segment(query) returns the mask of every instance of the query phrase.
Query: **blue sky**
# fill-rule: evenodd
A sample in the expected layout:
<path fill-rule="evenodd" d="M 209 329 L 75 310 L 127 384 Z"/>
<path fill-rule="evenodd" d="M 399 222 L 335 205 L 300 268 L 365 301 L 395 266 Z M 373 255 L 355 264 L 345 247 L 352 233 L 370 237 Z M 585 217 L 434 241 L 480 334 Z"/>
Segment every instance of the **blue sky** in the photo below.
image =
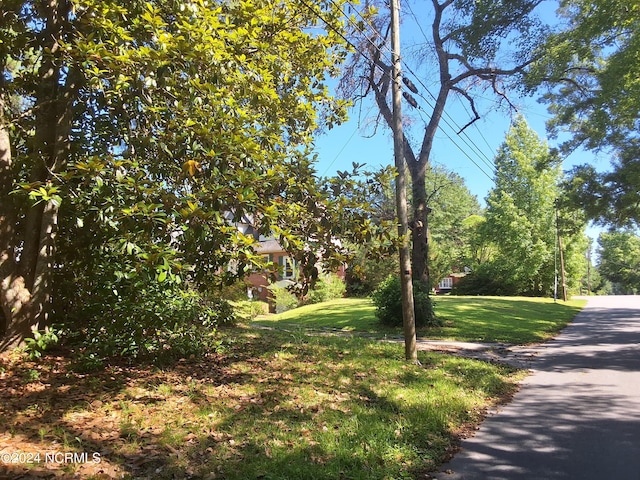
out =
<path fill-rule="evenodd" d="M 476 104 L 482 118 L 466 129 L 461 136 L 456 131 L 470 120 L 469 107 L 452 95 L 448 101 L 445 117 L 436 136 L 431 160 L 434 165 L 440 164 L 464 177 L 467 186 L 482 204 L 493 184 L 493 160 L 498 148 L 503 142 L 512 118 L 516 113 L 497 106 L 495 97 L 488 90 Z M 393 143 L 390 129 L 381 121 L 376 129 L 372 125 L 378 110 L 371 99 L 367 99 L 350 110 L 350 120 L 317 137 L 315 144 L 318 157 L 317 168 L 319 176 L 332 175 L 338 170 L 350 170 L 352 162 L 364 163 L 373 168 L 386 165 L 393 165 Z M 529 124 L 543 140 L 547 139 L 545 123 L 550 118 L 545 105 L 539 104 L 536 97 L 517 98 L 511 96 L 509 100 L 517 106 L 517 113 L 523 114 Z M 592 152 L 577 151 L 564 159 L 563 168 L 567 171 L 577 164 L 591 163 L 599 170 L 609 169 L 609 159 L 596 157 Z M 420 145 L 424 131 L 424 123 L 430 111 L 424 101 L 418 102 L 425 107 L 426 112 L 418 112 L 403 101 L 403 113 L 414 118 L 414 129 L 407 130 L 415 135 L 415 144 Z M 425 40 L 407 20 L 403 28 L 403 47 L 410 51 L 411 46 Z M 554 15 L 553 2 L 549 2 L 542 16 Z M 589 235 L 596 238 L 600 229 L 589 229 Z M 550 147 L 556 146 L 559 142 L 548 140 Z M 422 79 L 429 86 L 428 79 Z"/>
<path fill-rule="evenodd" d="M 432 159 L 433 164 L 440 164 L 457 173 L 462 177 L 472 194 L 476 195 L 481 204 L 485 205 L 484 200 L 493 185 L 492 163 L 498 148 L 503 142 L 510 125 L 511 117 L 503 111 L 489 111 L 486 116 L 465 131 L 466 135 L 457 135 L 448 125 L 444 125 L 435 138 Z M 370 111 L 368 117 L 375 117 L 377 111 L 367 103 L 351 110 L 349 121 L 317 137 L 315 144 L 318 157 L 316 166 L 319 176 L 333 175 L 337 170 L 351 170 L 352 162 L 365 163 L 372 168 L 389 165 L 393 165 L 393 142 L 390 129 L 381 122 L 373 136 L 374 129 L 366 124 L 374 118 L 365 118 L 365 112 Z M 523 114 L 532 128 L 553 147 L 559 142 L 547 140 L 545 122 L 550 118 L 544 105 L 538 104 L 534 98 L 522 99 L 518 111 Z M 577 151 L 563 160 L 563 168 L 569 171 L 575 164 L 592 163 L 600 170 L 606 170 L 609 166 L 609 160 L 605 157 L 601 158 L 590 152 Z M 448 110 L 450 115 L 449 123 L 463 125 L 468 121 L 467 114 L 457 101 L 453 101 Z M 596 241 L 602 228 L 590 227 L 586 233 Z M 417 128 L 416 131 L 422 133 L 424 128 Z"/>
<path fill-rule="evenodd" d="M 493 185 L 493 160 L 498 148 L 503 142 L 510 125 L 511 118 L 507 111 L 488 111 L 487 115 L 465 130 L 464 134 L 459 135 L 449 125 L 443 124 L 435 139 L 432 160 L 432 164 L 441 164 L 463 177 L 469 189 L 483 203 L 486 196 Z M 376 109 L 365 103 L 361 108 L 357 106 L 351 110 L 348 122 L 318 136 L 315 142 L 318 157 L 317 170 L 320 175 L 332 175 L 338 170 L 351 170 L 351 162 L 365 163 L 372 168 L 393 164 L 393 143 L 390 129 L 384 123 L 380 123 L 375 131 L 371 124 L 375 119 Z M 550 117 L 543 105 L 538 105 L 534 98 L 526 98 L 518 109 L 525 117 L 530 126 L 538 133 L 543 140 L 547 140 L 545 123 Z M 598 158 L 590 152 L 578 151 L 564 159 L 563 166 L 566 171 L 576 164 L 587 163 L 594 163 L 598 169 L 607 169 L 608 159 Z M 447 110 L 449 114 L 448 120 L 451 125 L 464 125 L 470 119 L 458 101 L 451 99 L 451 105 Z M 417 138 L 424 130 L 422 125 L 417 124 L 413 131 Z M 557 145 L 558 141 L 547 141 L 551 147 Z M 406 110 L 411 108 L 404 104 L 402 108 Z"/>

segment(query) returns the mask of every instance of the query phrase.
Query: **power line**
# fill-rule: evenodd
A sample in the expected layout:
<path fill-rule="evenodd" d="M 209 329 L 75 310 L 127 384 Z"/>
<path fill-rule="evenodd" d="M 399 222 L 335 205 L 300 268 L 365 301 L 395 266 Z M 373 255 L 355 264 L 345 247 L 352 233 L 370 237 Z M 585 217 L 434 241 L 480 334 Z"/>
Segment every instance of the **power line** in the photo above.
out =
<path fill-rule="evenodd" d="M 363 56 L 374 68 L 378 67 L 384 75 L 389 75 L 385 70 L 365 54 L 319 13 L 304 0 L 299 1 L 304 5 L 329 28 L 336 33 L 359 54 Z M 445 135 L 481 172 L 491 180 L 493 180 L 489 174 L 443 129 L 441 129 Z M 374 44 L 372 40 L 359 28 L 334 0 L 331 0 L 332 4 L 344 15 L 348 22 L 355 26 L 357 31 L 365 36 L 366 40 L 381 54 L 383 53 L 380 47 Z M 391 52 L 386 40 L 368 20 L 360 14 L 356 8 L 349 1 L 345 2 L 351 7 L 383 42 L 381 45 Z M 437 100 L 422 81 L 405 62 L 401 60 L 405 67 L 430 95 L 435 100 Z M 451 118 L 451 123 L 445 118 L 442 119 L 448 127 L 455 131 L 451 124 L 452 122 L 460 129 L 453 118 L 446 112 L 444 113 Z M 431 108 L 435 108 L 435 104 L 432 104 L 424 95 L 418 95 L 425 100 Z M 473 141 L 469 139 L 477 151 L 481 151 Z M 464 139 L 463 140 L 473 151 L 473 147 Z M 355 134 L 354 133 L 347 143 L 348 143 Z M 335 158 L 331 164 L 335 163 Z"/>
<path fill-rule="evenodd" d="M 453 143 L 455 147 L 459 149 L 461 153 L 469 159 L 489 180 L 494 181 L 490 174 L 486 172 L 483 167 L 472 158 L 467 151 L 458 144 L 454 138 L 450 135 L 443 129 L 441 129 L 442 134 L 443 134 Z M 491 168 L 491 172 L 495 175 L 495 171 L 492 165 Z M 467 145 L 469 148 L 469 143 L 462 139 Z M 442 118 L 442 121 L 447 122 L 446 118 Z M 420 107 L 418 107 L 419 110 L 424 110 Z"/>
<path fill-rule="evenodd" d="M 469 155 L 468 151 L 461 147 L 452 136 L 443 129 L 441 129 L 442 134 L 443 134 L 459 149 L 461 153 L 469 159 L 487 178 L 493 181 L 493 179 L 491 175 L 485 171 L 483 167 L 478 163 Z M 471 148 L 468 141 L 463 138 L 459 137 L 467 146 Z M 491 173 L 495 174 L 495 170 L 493 165 L 489 165 Z M 443 117 L 442 120 L 444 122 L 451 128 L 449 124 L 447 119 Z"/>
<path fill-rule="evenodd" d="M 483 158 L 483 163 L 488 166 L 491 170 L 495 170 L 494 162 L 485 154 L 483 150 L 478 149 L 478 153 L 479 152 Z M 484 135 L 474 120 L 473 125 L 480 136 L 489 149 L 492 150 L 492 148 Z M 468 115 L 471 115 L 464 101 L 458 99 L 463 108 Z M 461 132 L 465 137 L 470 138 L 467 132 Z"/>
<path fill-rule="evenodd" d="M 494 169 L 493 163 L 489 158 L 476 143 L 469 136 L 465 131 L 464 136 L 458 135 L 471 150 L 475 150 L 475 153 L 478 157 L 492 172 Z M 368 20 L 348 1 L 347 3 L 356 13 L 372 30 L 383 41 L 382 46 L 389 49 L 386 40 Z M 406 69 L 422 86 L 437 103 L 436 98 L 420 78 L 410 67 L 404 60 L 401 60 Z M 443 116 L 442 119 L 446 125 L 454 131 L 461 131 L 462 129 L 446 110 L 444 114 L 449 120 Z M 459 146 L 445 130 L 441 128 L 441 131 L 480 169 L 484 174 L 488 176 L 486 172 L 474 161 L 471 158 L 467 152 L 462 150 Z M 429 41 L 421 27 L 414 12 L 409 6 L 410 11 L 425 39 L 427 45 L 431 45 Z M 417 94 L 433 109 L 436 105 L 422 95 Z M 336 4 L 334 0 L 330 1 L 346 16 L 347 16 L 340 6 Z M 364 34 L 365 33 L 350 21 L 356 28 L 359 32 Z M 380 47 L 375 46 L 380 52 Z M 465 136 L 468 140 L 464 139 Z"/>
<path fill-rule="evenodd" d="M 445 116 L 449 118 L 456 128 L 457 134 L 461 139 L 463 134 L 471 143 L 471 145 L 465 140 L 465 144 L 471 148 L 475 148 L 480 160 L 494 172 L 494 166 L 492 161 L 476 143 L 457 123 L 445 109 L 443 115 L 443 119 L 448 126 L 454 130 L 450 123 L 444 117 Z M 411 15 L 413 18 L 427 45 L 431 45 L 431 44 L 418 19 L 415 13 L 407 1 L 407 6 Z M 429 89 L 415 72 L 414 73 L 407 64 L 407 68 L 433 99 L 437 103 L 437 98 L 433 95 Z M 476 128 L 487 145 L 491 149 L 483 134 L 480 131 L 474 121 Z M 424 97 L 422 97 L 433 109 L 435 107 Z M 464 102 L 461 102 L 468 115 L 469 113 L 464 104 Z"/>
<path fill-rule="evenodd" d="M 348 39 L 333 25 L 315 9 L 304 0 L 299 0 L 310 12 L 321 20 L 326 26 L 337 34 L 350 46 L 359 54 L 363 56 L 371 65 L 380 69 L 383 74 L 388 74 L 379 65 L 370 58 Z M 341 154 L 356 134 L 358 129 L 356 129 L 347 140 L 336 156 L 325 169 L 324 175 L 340 156 Z M 353 23 L 346 14 L 334 0 L 331 0 L 335 7 L 347 18 L 350 23 Z M 368 37 L 367 40 L 381 55 L 383 53 L 378 46 L 373 43 Z M 373 108 L 373 106 L 369 108 L 366 114 L 367 116 Z M 361 33 L 363 33 L 355 24 L 357 30 Z M 374 27 L 374 31 L 377 35 L 377 32 Z M 351 7 L 354 7 L 350 4 Z"/>
<path fill-rule="evenodd" d="M 329 164 L 325 169 L 323 174 L 322 175 L 322 176 L 326 175 L 327 172 L 331 167 L 337 160 L 348 145 L 352 140 L 358 131 L 360 127 L 360 125 L 358 125 L 358 126 L 352 133 L 335 157 Z M 365 115 L 369 115 L 370 111 L 375 107 L 371 106 Z"/>
<path fill-rule="evenodd" d="M 316 16 L 330 29 L 337 34 L 350 46 L 359 54 L 361 55 L 368 61 L 373 65 L 381 69 L 379 65 L 370 58 L 348 39 L 333 25 L 329 22 L 315 9 L 304 0 L 299 0 L 312 14 Z M 347 18 L 350 23 L 352 23 L 348 16 L 345 13 L 335 2 L 334 0 L 330 0 L 342 14 Z M 382 53 L 379 48 L 369 39 L 367 39 L 371 44 L 378 52 Z M 358 30 L 360 33 L 364 33 L 362 31 Z M 351 4 L 348 5 L 352 6 Z"/>
<path fill-rule="evenodd" d="M 421 24 L 418 19 L 412 8 L 411 9 L 410 1 L 405 2 L 405 3 L 418 28 L 426 42 L 425 43 L 428 47 L 432 47 L 431 43 L 428 39 L 426 34 L 422 28 Z M 434 54 L 435 52 L 435 48 L 433 48 Z"/>
<path fill-rule="evenodd" d="M 482 132 L 481 131 L 475 122 L 474 121 L 474 126 L 489 149 L 491 150 L 493 149 Z M 469 113 L 467 109 L 467 107 L 464 102 L 461 101 L 461 104 L 467 113 Z"/>

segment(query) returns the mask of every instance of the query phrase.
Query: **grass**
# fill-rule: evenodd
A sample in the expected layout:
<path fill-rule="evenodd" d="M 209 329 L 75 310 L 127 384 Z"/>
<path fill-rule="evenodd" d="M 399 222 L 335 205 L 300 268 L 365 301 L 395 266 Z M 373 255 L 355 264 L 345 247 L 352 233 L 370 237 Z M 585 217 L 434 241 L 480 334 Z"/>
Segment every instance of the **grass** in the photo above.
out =
<path fill-rule="evenodd" d="M 434 298 L 436 315 L 444 321 L 444 326 L 440 328 L 421 329 L 418 333 L 421 338 L 467 341 L 496 342 L 512 344 L 527 344 L 545 341 L 554 336 L 572 320 L 587 303 L 583 300 L 574 300 L 554 303 L 553 299 L 520 297 L 483 297 L 443 296 Z M 348 298 L 303 307 L 275 315 L 260 317 L 259 322 L 266 325 L 277 326 L 292 326 L 310 328 L 329 328 L 347 332 L 362 332 L 384 334 L 401 334 L 401 329 L 390 329 L 379 325 L 375 316 L 375 308 L 369 299 L 352 299 Z"/>
<path fill-rule="evenodd" d="M 379 329 L 372 304 L 367 300 L 342 299 L 260 319 L 268 325 L 297 328 L 268 330 L 240 327 L 223 331 L 223 350 L 202 358 L 187 358 L 163 368 L 104 362 L 106 366 L 93 374 L 81 369 L 66 356 L 45 355 L 36 362 L 23 357 L 0 356 L 0 453 L 10 460 L 12 454 L 85 453 L 89 460 L 76 462 L 1 463 L 0 477 L 16 478 L 44 477 L 98 479 L 168 479 L 179 478 L 220 479 L 387 479 L 420 478 L 450 456 L 459 437 L 474 429 L 490 406 L 510 399 L 524 373 L 509 367 L 433 352 L 419 352 L 420 366 L 405 363 L 402 344 L 378 342 L 372 337 L 309 335 L 306 329 L 328 328 L 344 332 L 395 333 L 399 330 Z M 584 306 L 582 302 L 561 303 L 525 298 L 437 297 L 436 309 L 446 326 L 420 332 L 422 337 L 513 343 L 539 342 L 558 332 Z"/>
<path fill-rule="evenodd" d="M 435 467 L 455 449 L 456 437 L 480 422 L 486 408 L 512 395 L 522 374 L 507 367 L 430 352 L 419 352 L 422 367 L 404 363 L 402 346 L 356 337 L 308 336 L 295 332 L 238 329 L 226 331 L 225 351 L 200 359 L 185 359 L 166 369 L 110 365 L 106 370 L 91 374 L 74 373 L 66 358 L 46 356 L 38 362 L 2 359 L 2 379 L 6 386 L 0 393 L 0 441 L 2 453 L 64 451 L 100 453 L 101 463 L 0 465 L 0 473 L 16 478 L 27 472 L 34 476 L 56 475 L 60 478 L 106 478 L 299 479 L 390 479 L 413 478 Z M 40 372 L 38 381 L 26 381 L 24 373 L 34 368 Z"/>
<path fill-rule="evenodd" d="M 379 332 L 381 328 L 375 315 L 375 308 L 369 299 L 353 298 L 344 298 L 305 306 L 277 314 L 258 317 L 258 323 L 269 325 L 294 325 L 298 327 L 317 328 L 328 328 L 348 332 L 356 331 L 374 333 Z"/>
<path fill-rule="evenodd" d="M 435 338 L 468 341 L 499 342 L 514 344 L 526 344 L 542 342 L 558 334 L 582 309 L 586 304 L 586 300 L 571 300 L 567 302 L 554 302 L 553 299 L 543 298 L 509 297 L 460 297 L 448 296 L 436 298 L 436 311 L 445 323 L 444 327 L 424 332 L 430 337 Z"/>

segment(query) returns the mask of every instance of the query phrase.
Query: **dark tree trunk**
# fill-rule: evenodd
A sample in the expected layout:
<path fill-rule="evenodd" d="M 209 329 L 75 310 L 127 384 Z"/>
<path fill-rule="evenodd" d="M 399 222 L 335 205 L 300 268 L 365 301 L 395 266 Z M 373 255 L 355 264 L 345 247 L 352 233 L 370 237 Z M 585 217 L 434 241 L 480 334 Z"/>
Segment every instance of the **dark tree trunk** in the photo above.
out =
<path fill-rule="evenodd" d="M 0 351 L 20 344 L 31 332 L 31 316 L 29 312 L 29 307 L 31 300 L 31 293 L 23 277 L 16 275 L 17 266 L 15 251 L 15 230 L 16 216 L 14 208 L 15 202 L 10 194 L 13 187 L 11 143 L 7 123 L 4 117 L 6 95 L 2 83 L 0 83 L 0 197 L 2 201 L 0 205 L 0 304 L 1 308 L 0 321 L 0 331 L 4 335 L 0 341 Z"/>
<path fill-rule="evenodd" d="M 19 346 L 33 331 L 47 324 L 51 297 L 51 276 L 54 264 L 55 242 L 59 207 L 56 201 L 45 201 L 29 206 L 19 215 L 17 201 L 3 201 L 15 187 L 12 165 L 10 138 L 7 127 L 8 121 L 0 116 L 0 195 L 3 199 L 0 206 L 0 304 L 2 308 L 0 331 L 4 333 L 0 341 L 0 351 Z M 46 22 L 43 38 L 41 67 L 38 72 L 39 79 L 34 110 L 36 146 L 31 153 L 32 165 L 29 180 L 46 188 L 56 183 L 56 175 L 64 168 L 69 152 L 69 137 L 71 129 L 73 99 L 77 86 L 75 69 L 63 66 L 60 44 L 66 30 L 69 11 L 68 1 L 49 0 L 42 4 L 43 18 Z M 0 82 L 0 108 L 6 100 L 6 92 Z M 20 215 L 24 218 L 21 231 L 16 233 L 16 220 Z M 16 253 L 18 247 L 21 251 L 18 259 Z"/>
<path fill-rule="evenodd" d="M 12 206 L 13 200 L 9 194 L 12 187 L 12 160 L 11 147 L 8 126 L 4 118 L 5 104 L 5 94 L 3 81 L 0 75 L 0 200 L 0 248 L 0 302 L 0 335 L 4 335 L 8 327 L 8 323 L 11 318 L 12 307 L 7 298 L 11 282 L 10 274 L 13 270 L 15 254 L 13 246 L 15 219 Z"/>
<path fill-rule="evenodd" d="M 413 279 L 421 283 L 428 287 L 430 282 L 429 261 L 428 222 L 428 211 L 425 180 L 424 174 L 412 173 L 413 218 L 411 223 L 412 229 L 412 255 Z"/>

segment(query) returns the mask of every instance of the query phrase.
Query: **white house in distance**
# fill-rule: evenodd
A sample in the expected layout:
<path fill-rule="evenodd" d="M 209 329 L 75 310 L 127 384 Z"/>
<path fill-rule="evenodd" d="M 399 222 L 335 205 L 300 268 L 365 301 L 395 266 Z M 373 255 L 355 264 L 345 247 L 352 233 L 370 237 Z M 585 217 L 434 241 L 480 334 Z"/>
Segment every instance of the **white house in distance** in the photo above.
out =
<path fill-rule="evenodd" d="M 436 294 L 449 294 L 452 290 L 454 285 L 460 281 L 460 279 L 466 276 L 468 272 L 455 272 L 448 275 L 441 279 L 439 283 L 434 289 Z"/>

